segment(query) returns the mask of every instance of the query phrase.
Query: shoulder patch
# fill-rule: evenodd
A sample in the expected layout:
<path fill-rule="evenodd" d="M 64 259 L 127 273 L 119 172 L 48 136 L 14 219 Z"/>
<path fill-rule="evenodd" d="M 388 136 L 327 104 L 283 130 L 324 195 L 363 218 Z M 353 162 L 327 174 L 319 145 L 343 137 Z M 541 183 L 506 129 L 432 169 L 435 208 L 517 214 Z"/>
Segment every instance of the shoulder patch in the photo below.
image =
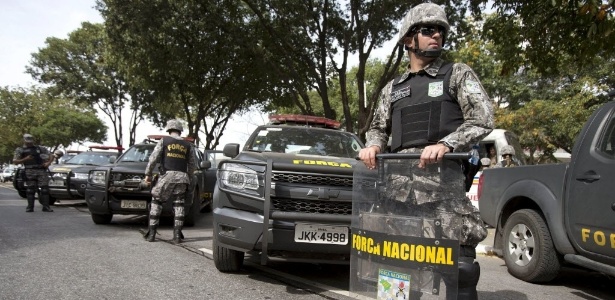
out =
<path fill-rule="evenodd" d="M 465 89 L 466 89 L 468 93 L 482 93 L 482 91 L 480 85 L 477 81 L 471 80 L 466 80 L 465 83 Z"/>

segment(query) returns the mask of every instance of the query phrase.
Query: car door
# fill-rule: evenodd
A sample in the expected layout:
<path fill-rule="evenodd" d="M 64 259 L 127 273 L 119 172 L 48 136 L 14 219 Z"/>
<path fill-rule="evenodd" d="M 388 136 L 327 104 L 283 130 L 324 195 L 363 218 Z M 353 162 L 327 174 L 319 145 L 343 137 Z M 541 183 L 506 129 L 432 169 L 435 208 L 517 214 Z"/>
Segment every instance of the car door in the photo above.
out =
<path fill-rule="evenodd" d="M 615 195 L 612 190 L 615 179 L 615 102 L 611 102 L 600 108 L 590 120 L 582 132 L 588 132 L 580 138 L 579 143 L 573 151 L 568 173 L 565 198 L 565 215 L 568 234 L 580 254 L 598 260 L 603 260 L 604 256 L 614 257 L 615 241 Z"/>
<path fill-rule="evenodd" d="M 213 194 L 217 178 L 217 171 L 220 160 L 224 158 L 223 151 L 219 150 L 205 150 L 205 159 L 211 161 L 211 167 L 205 170 L 205 180 L 204 191 L 206 199 L 213 200 Z"/>

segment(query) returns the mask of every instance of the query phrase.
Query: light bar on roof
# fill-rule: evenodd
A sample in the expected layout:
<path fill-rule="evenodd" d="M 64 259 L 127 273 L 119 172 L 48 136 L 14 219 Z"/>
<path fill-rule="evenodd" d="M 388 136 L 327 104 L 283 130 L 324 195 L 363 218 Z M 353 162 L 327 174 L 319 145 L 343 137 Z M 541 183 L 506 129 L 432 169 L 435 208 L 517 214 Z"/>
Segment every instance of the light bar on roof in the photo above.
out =
<path fill-rule="evenodd" d="M 334 120 L 322 117 L 305 115 L 281 114 L 279 115 L 269 115 L 269 119 L 271 124 L 282 124 L 289 123 L 311 125 L 320 125 L 327 128 L 340 129 L 341 123 Z"/>
<path fill-rule="evenodd" d="M 95 145 L 91 145 L 87 147 L 91 149 L 109 150 L 124 150 L 124 148 L 120 146 L 113 146 Z"/>
<path fill-rule="evenodd" d="M 151 140 L 155 140 L 157 141 L 161 139 L 166 136 L 170 136 L 168 135 L 147 135 L 147 138 Z M 183 137 L 183 140 L 194 143 L 195 139 L 192 137 L 186 136 L 188 137 Z"/>

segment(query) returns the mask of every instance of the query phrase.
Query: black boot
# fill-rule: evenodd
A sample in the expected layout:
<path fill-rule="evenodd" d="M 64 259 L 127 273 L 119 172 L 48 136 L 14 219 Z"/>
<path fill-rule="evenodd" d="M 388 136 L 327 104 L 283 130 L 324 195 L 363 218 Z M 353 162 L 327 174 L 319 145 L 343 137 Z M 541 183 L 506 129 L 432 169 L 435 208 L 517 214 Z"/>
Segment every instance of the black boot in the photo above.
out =
<path fill-rule="evenodd" d="M 474 257 L 468 257 L 461 256 L 459 259 L 459 273 L 457 300 L 478 300 L 477 286 L 480 276 L 480 266 L 478 262 L 474 261 Z"/>
<path fill-rule="evenodd" d="M 157 226 L 155 225 L 149 225 L 148 230 L 144 235 L 144 239 L 149 242 L 154 242 L 155 239 Z"/>
<path fill-rule="evenodd" d="M 49 201 L 49 188 L 46 186 L 44 186 L 40 188 L 39 197 L 39 201 L 42 206 L 43 206 L 42 211 L 45 212 L 52 212 L 54 211 L 50 208 Z"/>
<path fill-rule="evenodd" d="M 178 244 L 182 242 L 184 238 L 183 234 L 181 230 L 181 228 L 175 228 L 174 231 L 173 238 L 172 242 L 175 244 Z"/>
<path fill-rule="evenodd" d="M 34 205 L 35 201 L 35 194 L 34 190 L 29 190 L 29 188 L 26 192 L 27 196 L 27 205 L 26 212 L 33 212 Z"/>

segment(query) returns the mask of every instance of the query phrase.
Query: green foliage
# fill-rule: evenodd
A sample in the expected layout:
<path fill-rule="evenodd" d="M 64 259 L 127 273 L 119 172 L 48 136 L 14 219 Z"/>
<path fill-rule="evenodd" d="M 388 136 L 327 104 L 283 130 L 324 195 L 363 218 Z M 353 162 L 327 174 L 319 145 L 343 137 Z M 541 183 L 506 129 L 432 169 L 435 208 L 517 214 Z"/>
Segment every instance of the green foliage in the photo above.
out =
<path fill-rule="evenodd" d="M 119 60 L 122 71 L 128 74 L 130 82 L 145 86 L 151 93 L 151 98 L 139 103 L 148 117 L 161 126 L 170 118 L 179 117 L 187 122 L 188 134 L 197 138 L 200 127 L 205 126 L 205 148 L 214 148 L 220 136 L 214 134 L 223 130 L 232 114 L 246 110 L 253 105 L 264 105 L 270 100 L 285 96 L 286 90 L 277 88 L 283 81 L 276 72 L 264 64 L 261 54 L 254 50 L 261 49 L 263 33 L 256 30 L 242 3 L 238 1 L 166 1 L 162 0 L 144 1 L 124 1 L 106 0 L 98 2 L 98 9 L 103 15 L 110 48 Z"/>
<path fill-rule="evenodd" d="M 80 28 L 70 33 L 68 39 L 62 39 L 54 37 L 47 38 L 45 47 L 32 55 L 31 65 L 27 68 L 27 72 L 40 82 L 50 85 L 49 90 L 53 95 L 72 98 L 82 104 L 99 108 L 111 121 L 114 126 L 116 145 L 122 145 L 122 109 L 130 103 L 130 99 L 136 101 L 140 98 L 131 96 L 138 96 L 139 91 L 138 86 L 127 86 L 124 78 L 118 70 L 117 66 L 111 54 L 106 51 L 106 40 L 103 25 L 84 22 Z M 142 118 L 138 106 L 132 105 L 134 115 L 130 128 L 135 128 Z M 134 143 L 134 135 L 130 136 L 130 144 Z"/>
<path fill-rule="evenodd" d="M 599 93 L 614 86 L 612 71 L 615 66 L 615 57 L 612 52 L 605 52 L 605 56 L 585 58 L 582 62 L 577 60 L 577 55 L 562 53 L 557 60 L 550 61 L 550 66 L 557 73 L 542 73 L 540 67 L 525 61 L 525 51 L 504 60 L 500 55 L 501 47 L 497 46 L 497 40 L 483 39 L 480 35 L 481 22 L 470 21 L 474 26 L 468 35 L 462 39 L 462 46 L 458 50 L 448 54 L 452 60 L 465 62 L 472 67 L 481 79 L 483 85 L 493 100 L 496 107 L 496 127 L 511 130 L 519 136 L 521 144 L 530 154 L 529 163 L 540 163 L 556 161 L 553 154 L 559 147 L 570 153 L 576 136 L 591 113 L 596 107 L 606 101 Z M 523 67 L 518 67 L 512 71 L 507 71 L 508 66 L 515 66 L 517 60 L 523 63 Z M 487 23 L 493 18 L 488 16 Z"/>
<path fill-rule="evenodd" d="M 0 88 L 0 125 L 3 129 L 3 137 L 0 141 L 0 162 L 11 161 L 15 148 L 23 144 L 22 136 L 25 132 L 33 135 L 39 144 L 52 148 L 60 146 L 68 146 L 74 143 L 82 143 L 87 141 L 100 143 L 106 139 L 107 128 L 92 109 L 82 105 L 76 105 L 74 100 L 63 98 L 54 98 L 46 91 L 35 88 L 27 89 L 20 88 L 13 89 L 5 88 Z"/>
<path fill-rule="evenodd" d="M 521 67 L 531 65 L 541 73 L 554 75 L 559 73 L 559 65 L 552 62 L 559 62 L 561 54 L 570 55 L 581 67 L 585 67 L 589 58 L 607 54 L 615 48 L 615 22 L 614 13 L 615 9 L 613 0 L 497 0 L 492 3 L 496 13 L 486 21 L 484 29 L 485 36 L 494 42 L 497 49 L 494 55 L 496 59 L 503 62 L 503 74 L 509 75 L 515 72 Z M 480 1 L 485 3 L 489 1 Z"/>

